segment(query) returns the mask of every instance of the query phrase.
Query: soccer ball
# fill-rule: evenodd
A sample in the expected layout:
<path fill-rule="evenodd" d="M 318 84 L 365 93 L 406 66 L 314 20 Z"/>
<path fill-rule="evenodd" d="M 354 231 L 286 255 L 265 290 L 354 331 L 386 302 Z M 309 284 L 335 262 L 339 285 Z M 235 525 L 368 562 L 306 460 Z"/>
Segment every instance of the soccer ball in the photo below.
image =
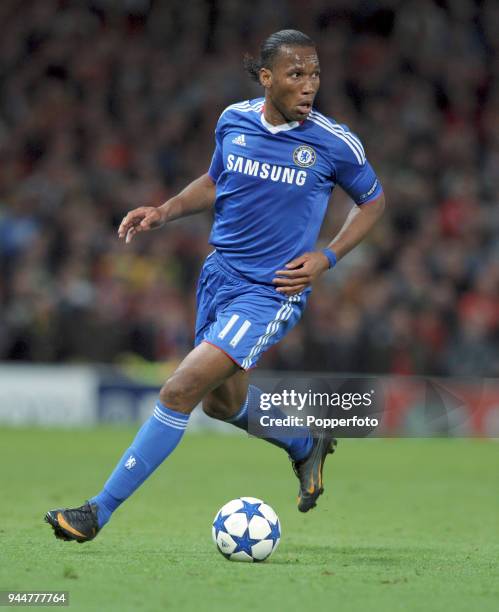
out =
<path fill-rule="evenodd" d="M 258 562 L 266 560 L 275 550 L 279 543 L 281 535 L 280 522 L 276 513 L 270 506 L 259 499 L 252 497 L 243 497 L 227 502 L 219 511 L 215 517 L 212 529 L 212 537 L 220 553 L 229 560 L 235 561 Z"/>

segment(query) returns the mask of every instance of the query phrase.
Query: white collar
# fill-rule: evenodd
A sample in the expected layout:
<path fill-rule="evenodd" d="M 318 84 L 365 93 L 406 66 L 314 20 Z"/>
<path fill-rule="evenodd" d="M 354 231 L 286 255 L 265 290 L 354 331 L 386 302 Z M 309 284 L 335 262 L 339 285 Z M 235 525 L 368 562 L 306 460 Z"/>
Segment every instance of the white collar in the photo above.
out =
<path fill-rule="evenodd" d="M 261 113 L 261 122 L 273 135 L 282 131 L 287 131 L 295 128 L 299 126 L 301 122 L 295 121 L 278 125 L 273 125 L 266 120 L 263 111 Z"/>

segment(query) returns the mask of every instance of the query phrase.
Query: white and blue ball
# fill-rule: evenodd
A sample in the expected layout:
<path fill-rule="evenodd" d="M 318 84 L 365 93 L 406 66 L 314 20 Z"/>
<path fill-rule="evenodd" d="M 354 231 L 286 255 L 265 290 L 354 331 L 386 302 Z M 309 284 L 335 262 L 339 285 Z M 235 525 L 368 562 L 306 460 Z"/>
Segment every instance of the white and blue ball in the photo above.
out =
<path fill-rule="evenodd" d="M 221 508 L 215 517 L 212 529 L 212 537 L 220 553 L 228 559 L 233 561 L 256 562 L 263 561 L 270 557 L 277 547 L 281 536 L 281 529 L 280 522 L 276 513 L 270 506 L 261 500 L 253 497 L 242 497 L 230 501 Z"/>

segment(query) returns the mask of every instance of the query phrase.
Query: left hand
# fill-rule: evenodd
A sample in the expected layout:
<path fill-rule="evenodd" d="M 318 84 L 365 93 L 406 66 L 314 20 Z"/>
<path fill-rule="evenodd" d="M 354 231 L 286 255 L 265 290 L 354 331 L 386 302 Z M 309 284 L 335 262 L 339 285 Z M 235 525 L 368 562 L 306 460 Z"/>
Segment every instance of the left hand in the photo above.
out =
<path fill-rule="evenodd" d="M 329 268 L 329 261 L 325 254 L 321 252 L 307 252 L 286 264 L 286 270 L 280 270 L 276 271 L 276 277 L 272 281 L 277 287 L 277 292 L 290 296 L 298 294 L 313 282 L 325 271 Z"/>

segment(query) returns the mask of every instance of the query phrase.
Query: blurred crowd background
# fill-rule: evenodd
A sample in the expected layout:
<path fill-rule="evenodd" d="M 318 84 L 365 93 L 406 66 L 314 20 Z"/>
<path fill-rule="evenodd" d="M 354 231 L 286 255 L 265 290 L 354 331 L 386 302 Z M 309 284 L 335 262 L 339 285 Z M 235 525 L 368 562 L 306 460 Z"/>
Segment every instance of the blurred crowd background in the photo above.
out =
<path fill-rule="evenodd" d="M 302 323 L 260 362 L 261 367 L 349 372 L 475 376 L 499 376 L 499 3 L 495 0 L 311 0 L 193 1 L 167 0 L 4 0 L 0 5 L 0 360 L 118 362 L 130 354 L 150 361 L 179 361 L 192 346 L 197 275 L 209 248 L 210 214 L 192 217 L 140 237 L 127 246 L 117 240 L 117 225 L 128 210 L 142 204 L 158 205 L 209 168 L 216 120 L 225 105 L 262 94 L 242 71 L 243 53 L 257 53 L 260 42 L 274 31 L 288 27 L 301 29 L 317 41 L 322 70 L 322 84 L 316 107 L 358 133 L 384 185 L 388 206 L 383 220 L 368 239 L 316 285 Z M 334 193 L 322 234 L 324 242 L 331 240 L 353 203 L 339 190 Z"/>

